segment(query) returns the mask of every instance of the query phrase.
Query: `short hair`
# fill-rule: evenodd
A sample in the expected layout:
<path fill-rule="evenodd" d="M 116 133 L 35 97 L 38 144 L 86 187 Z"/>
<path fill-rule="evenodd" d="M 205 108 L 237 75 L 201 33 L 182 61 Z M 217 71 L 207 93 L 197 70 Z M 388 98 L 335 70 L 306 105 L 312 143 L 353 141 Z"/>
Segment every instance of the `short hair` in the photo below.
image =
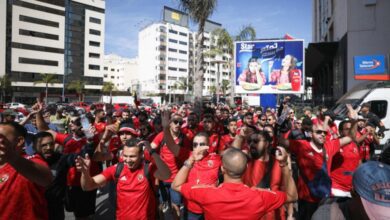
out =
<path fill-rule="evenodd" d="M 206 140 L 207 144 L 209 144 L 209 135 L 205 132 L 200 132 L 198 133 L 194 136 L 194 140 L 196 137 L 204 137 Z"/>
<path fill-rule="evenodd" d="M 262 136 L 266 141 L 271 143 L 273 141 L 271 137 L 268 132 L 264 131 L 258 131 L 254 133 L 254 134 Z"/>
<path fill-rule="evenodd" d="M 139 151 L 140 153 L 143 152 L 143 146 L 140 146 L 139 144 L 140 140 L 137 138 L 132 138 L 128 140 L 125 143 L 124 147 L 128 147 L 129 148 L 135 147 L 139 148 Z"/>
<path fill-rule="evenodd" d="M 125 112 L 130 114 L 130 110 L 128 109 L 124 109 L 122 112 L 122 114 L 125 113 Z"/>
<path fill-rule="evenodd" d="M 214 116 L 213 115 L 208 113 L 209 114 L 204 114 L 203 119 L 203 120 L 208 119 L 214 121 Z"/>
<path fill-rule="evenodd" d="M 27 131 L 25 127 L 16 122 L 3 122 L 5 123 L 0 123 L 0 125 L 5 126 L 9 126 L 13 128 L 15 132 L 15 136 L 20 137 L 24 137 L 25 139 L 27 135 Z"/>
<path fill-rule="evenodd" d="M 237 119 L 235 118 L 231 118 L 228 120 L 228 124 L 230 124 L 232 122 L 237 122 Z"/>
<path fill-rule="evenodd" d="M 345 120 L 341 121 L 338 128 L 340 133 L 342 132 L 344 125 L 348 123 L 352 123 L 352 122 L 348 120 Z"/>
<path fill-rule="evenodd" d="M 232 148 L 227 148 L 229 149 L 225 150 L 222 156 L 222 161 L 223 167 L 226 172 L 226 174 L 230 177 L 234 179 L 240 179 L 241 177 L 244 173 L 247 166 L 247 157 L 240 149 Z"/>
<path fill-rule="evenodd" d="M 304 117 L 302 120 L 302 126 L 311 126 L 309 127 L 313 126 L 313 123 L 311 119 L 307 117 Z"/>
<path fill-rule="evenodd" d="M 102 109 L 96 109 L 95 111 L 95 115 L 100 113 L 105 111 Z"/>
<path fill-rule="evenodd" d="M 39 132 L 35 135 L 33 137 L 33 149 L 36 150 L 37 150 L 38 142 L 38 141 L 42 139 L 42 138 L 49 137 L 53 138 L 53 135 L 50 133 L 46 131 L 43 131 Z"/>
<path fill-rule="evenodd" d="M 253 113 L 251 112 L 246 112 L 244 115 L 244 117 L 251 116 L 253 117 Z"/>

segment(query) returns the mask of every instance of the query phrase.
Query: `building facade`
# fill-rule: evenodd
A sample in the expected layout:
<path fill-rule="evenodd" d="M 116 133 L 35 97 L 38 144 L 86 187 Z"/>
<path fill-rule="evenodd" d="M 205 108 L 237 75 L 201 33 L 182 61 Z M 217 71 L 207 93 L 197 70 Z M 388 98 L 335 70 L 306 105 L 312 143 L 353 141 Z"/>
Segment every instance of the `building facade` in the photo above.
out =
<path fill-rule="evenodd" d="M 388 41 L 390 38 L 390 15 L 388 12 L 390 9 L 390 1 L 384 0 L 313 0 L 313 43 L 310 43 L 306 54 L 306 74 L 313 77 L 313 92 L 317 98 L 316 102 L 319 103 L 323 102 L 332 104 L 345 93 L 355 86 L 364 81 L 355 79 L 354 62 L 354 57 L 358 56 L 375 55 L 385 55 L 388 59 L 390 52 L 390 45 Z"/>
<path fill-rule="evenodd" d="M 115 86 L 118 91 L 131 91 L 133 87 L 137 85 L 139 77 L 138 74 L 138 63 L 137 58 L 132 59 L 124 58 L 114 54 L 109 54 L 104 57 L 103 82 L 112 82 Z"/>
<path fill-rule="evenodd" d="M 77 80 L 84 80 L 87 93 L 93 94 L 100 90 L 103 83 L 103 76 L 101 64 L 103 63 L 104 45 L 105 1 L 101 0 L 15 0 L 11 1 L 0 1 L 0 14 L 1 18 L 0 27 L 0 76 L 6 75 L 12 80 L 13 100 L 28 103 L 34 102 L 35 98 L 42 95 L 45 87 L 44 83 L 33 83 L 41 80 L 41 74 L 54 74 L 57 82 L 49 85 L 50 101 L 59 101 L 66 96 L 69 101 L 78 99 L 65 89 L 70 82 Z"/>

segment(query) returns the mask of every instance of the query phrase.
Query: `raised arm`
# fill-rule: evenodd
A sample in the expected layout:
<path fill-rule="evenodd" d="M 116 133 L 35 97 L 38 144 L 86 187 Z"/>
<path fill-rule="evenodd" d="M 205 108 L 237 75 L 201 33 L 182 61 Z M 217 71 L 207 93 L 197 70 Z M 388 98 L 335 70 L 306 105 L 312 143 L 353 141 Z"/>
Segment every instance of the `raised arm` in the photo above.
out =
<path fill-rule="evenodd" d="M 91 162 L 89 157 L 87 153 L 84 159 L 80 156 L 77 157 L 75 161 L 76 167 L 79 172 L 81 172 L 81 186 L 84 191 L 90 191 L 104 186 L 107 182 L 105 177 L 101 174 L 99 174 L 93 177 L 90 176 L 90 172 L 89 171 Z"/>
<path fill-rule="evenodd" d="M 145 142 L 140 142 L 144 144 L 146 152 L 147 151 L 148 151 L 152 158 L 153 158 L 157 168 L 157 170 L 154 174 L 155 177 L 160 180 L 164 180 L 168 179 L 171 175 L 171 173 L 168 167 L 165 162 L 163 162 L 160 156 L 155 150 L 151 148 L 150 143 L 147 141 L 143 141 Z"/>
<path fill-rule="evenodd" d="M 169 111 L 165 110 L 164 110 L 161 115 L 162 121 L 163 130 L 164 134 L 164 139 L 169 150 L 173 153 L 175 157 L 179 156 L 180 150 L 180 146 L 177 144 L 175 142 L 172 136 L 171 131 L 169 125 L 170 124 L 169 119 Z"/>
<path fill-rule="evenodd" d="M 112 160 L 113 158 L 113 156 L 111 152 L 106 152 L 104 151 L 105 145 L 110 139 L 112 135 L 112 134 L 116 132 L 116 126 L 117 125 L 114 124 L 106 126 L 105 131 L 95 150 L 95 152 L 92 158 L 95 161 L 105 161 Z"/>
<path fill-rule="evenodd" d="M 296 186 L 290 170 L 288 164 L 288 155 L 285 149 L 281 147 L 277 147 L 278 150 L 275 158 L 278 160 L 282 171 L 282 176 L 283 184 L 285 187 L 285 191 L 287 195 L 287 198 L 286 203 L 294 202 L 298 199 L 298 195 Z"/>

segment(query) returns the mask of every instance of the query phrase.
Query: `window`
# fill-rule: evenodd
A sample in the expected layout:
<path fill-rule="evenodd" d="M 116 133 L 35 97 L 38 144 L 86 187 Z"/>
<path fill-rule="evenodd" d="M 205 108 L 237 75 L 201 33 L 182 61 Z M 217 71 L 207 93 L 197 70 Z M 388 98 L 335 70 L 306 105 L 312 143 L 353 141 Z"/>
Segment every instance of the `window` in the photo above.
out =
<path fill-rule="evenodd" d="M 179 50 L 179 53 L 183 54 L 187 54 L 187 51 Z"/>
<path fill-rule="evenodd" d="M 100 54 L 96 53 L 89 53 L 89 57 L 92 58 L 100 58 Z M 106 67 L 105 66 L 105 68 L 106 68 Z"/>
<path fill-rule="evenodd" d="M 93 41 L 89 41 L 89 45 L 91 46 L 100 47 L 100 42 Z"/>
<path fill-rule="evenodd" d="M 177 49 L 169 48 L 168 47 L 168 51 L 173 52 L 177 52 Z"/>
<path fill-rule="evenodd" d="M 183 68 L 179 68 L 179 71 L 182 72 L 187 72 L 187 69 Z"/>
<path fill-rule="evenodd" d="M 168 80 L 177 80 L 177 77 L 174 77 L 168 76 Z"/>
<path fill-rule="evenodd" d="M 109 76 L 106 74 L 104 74 L 104 78 L 107 78 Z"/>
<path fill-rule="evenodd" d="M 116 77 L 112 76 L 111 75 L 111 79 L 114 79 Z"/>
<path fill-rule="evenodd" d="M 112 70 L 110 71 L 115 72 L 115 69 L 113 68 L 110 69 Z"/>
<path fill-rule="evenodd" d="M 177 61 L 177 59 L 176 58 L 168 57 L 168 61 Z"/>
<path fill-rule="evenodd" d="M 50 21 L 37 18 L 21 15 L 20 14 L 19 19 L 20 21 L 29 22 L 29 23 L 33 23 L 37 24 L 42 25 L 53 27 L 59 27 L 59 23 L 57 22 Z"/>
<path fill-rule="evenodd" d="M 177 71 L 177 68 L 172 67 L 168 67 L 168 70 Z"/>
<path fill-rule="evenodd" d="M 177 43 L 178 41 L 173 39 L 169 39 L 169 42 L 173 43 Z"/>
<path fill-rule="evenodd" d="M 178 32 L 174 30 L 170 29 L 169 32 L 170 33 L 177 34 Z"/>
<path fill-rule="evenodd" d="M 179 59 L 179 62 L 187 62 L 187 60 L 185 59 Z"/>
<path fill-rule="evenodd" d="M 187 45 L 187 42 L 181 41 L 179 41 L 179 44 L 183 45 Z"/>
<path fill-rule="evenodd" d="M 108 70 L 108 67 L 104 67 L 104 70 Z"/>
<path fill-rule="evenodd" d="M 382 118 L 386 117 L 387 107 L 387 101 L 383 100 L 379 100 L 377 101 L 371 101 L 371 112 L 375 113 L 380 119 L 384 119 Z"/>
<path fill-rule="evenodd" d="M 98 30 L 93 29 L 89 29 L 89 34 L 100 36 L 101 34 L 102 33 Z"/>
<path fill-rule="evenodd" d="M 100 70 L 100 66 L 98 65 L 94 65 L 90 64 L 89 67 L 90 70 Z"/>
<path fill-rule="evenodd" d="M 91 23 L 101 24 L 101 19 L 96 18 L 92 17 L 90 17 L 89 20 Z"/>
<path fill-rule="evenodd" d="M 59 36 L 57 35 L 49 34 L 40 32 L 32 31 L 27 30 L 19 29 L 19 33 L 20 35 L 31 36 L 35 37 L 48 39 L 55 40 L 59 40 Z"/>
<path fill-rule="evenodd" d="M 19 57 L 19 63 L 30 64 L 39 65 L 54 66 L 58 66 L 58 61 L 46 60 L 39 59 L 25 58 Z"/>
<path fill-rule="evenodd" d="M 184 36 L 188 37 L 187 36 L 187 33 L 180 32 L 179 35 Z"/>

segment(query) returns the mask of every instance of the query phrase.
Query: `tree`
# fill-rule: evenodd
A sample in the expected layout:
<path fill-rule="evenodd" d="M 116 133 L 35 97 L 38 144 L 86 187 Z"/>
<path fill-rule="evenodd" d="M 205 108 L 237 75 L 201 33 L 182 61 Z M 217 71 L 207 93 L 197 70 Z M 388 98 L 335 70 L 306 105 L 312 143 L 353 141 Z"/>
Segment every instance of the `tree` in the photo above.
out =
<path fill-rule="evenodd" d="M 213 85 L 209 87 L 209 92 L 214 95 L 216 92 L 216 86 Z"/>
<path fill-rule="evenodd" d="M 230 87 L 230 81 L 228 80 L 222 80 L 222 84 L 221 86 L 223 94 L 223 95 L 226 99 L 226 92 Z"/>
<path fill-rule="evenodd" d="M 58 76 L 54 74 L 39 73 L 41 80 L 34 81 L 34 85 L 37 84 L 41 84 L 39 83 L 45 84 L 45 103 L 47 106 L 48 98 L 48 88 L 49 84 L 51 85 L 55 83 L 59 83 L 58 79 L 56 77 Z"/>
<path fill-rule="evenodd" d="M 198 24 L 198 30 L 196 40 L 197 40 L 196 51 L 196 70 L 194 74 L 194 80 L 195 112 L 200 115 L 202 106 L 203 79 L 204 74 L 203 63 L 203 58 L 204 30 L 206 21 L 212 14 L 215 8 L 216 8 L 217 0 L 200 0 L 202 1 L 194 0 L 180 0 L 180 5 L 183 10 L 188 13 L 190 17 L 194 22 Z"/>
<path fill-rule="evenodd" d="M 1 77 L 0 78 L 0 83 L 1 97 L 1 101 L 4 102 L 5 102 L 5 97 L 6 93 L 11 92 L 12 90 L 12 83 L 9 77 L 7 76 L 9 75 L 5 75 Z"/>
<path fill-rule="evenodd" d="M 110 104 L 112 104 L 112 91 L 116 90 L 115 84 L 111 82 L 104 82 L 103 85 L 102 89 L 103 93 L 109 93 L 110 97 Z"/>
<path fill-rule="evenodd" d="M 80 103 L 82 101 L 83 101 L 84 92 L 85 86 L 85 82 L 81 80 L 74 80 L 76 81 L 72 81 L 68 84 L 67 88 L 70 90 L 74 90 L 78 94 Z"/>

